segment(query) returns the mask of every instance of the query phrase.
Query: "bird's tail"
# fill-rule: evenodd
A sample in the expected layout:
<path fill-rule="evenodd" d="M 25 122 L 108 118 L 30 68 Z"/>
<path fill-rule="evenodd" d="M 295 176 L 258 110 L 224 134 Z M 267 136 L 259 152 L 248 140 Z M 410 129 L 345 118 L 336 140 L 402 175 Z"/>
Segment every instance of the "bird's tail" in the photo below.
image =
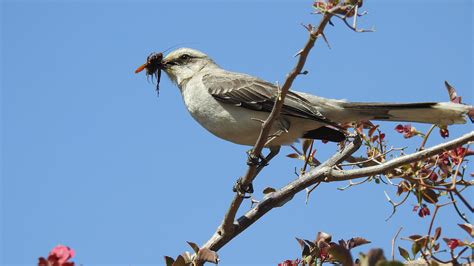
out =
<path fill-rule="evenodd" d="M 474 123 L 474 107 L 469 105 L 461 104 L 450 102 L 444 102 L 438 103 L 434 102 L 416 103 L 379 103 L 343 102 L 341 104 L 344 110 L 347 111 L 348 117 L 356 118 L 356 120 L 376 120 L 425 123 L 441 125 L 459 124 L 466 123 L 466 116 Z"/>

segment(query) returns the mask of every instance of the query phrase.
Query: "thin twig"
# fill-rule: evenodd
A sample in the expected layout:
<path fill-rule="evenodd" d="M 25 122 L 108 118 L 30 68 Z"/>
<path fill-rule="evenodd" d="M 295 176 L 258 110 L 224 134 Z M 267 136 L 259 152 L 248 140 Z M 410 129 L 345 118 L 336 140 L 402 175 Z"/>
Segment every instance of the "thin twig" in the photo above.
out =
<path fill-rule="evenodd" d="M 395 235 L 392 239 L 392 243 L 391 241 L 392 246 L 391 251 L 392 261 L 396 260 L 395 259 L 394 249 L 396 240 L 398 236 L 403 228 L 404 227 L 400 227 Z"/>
<path fill-rule="evenodd" d="M 459 173 L 459 170 L 465 158 L 465 154 L 463 154 L 463 155 L 457 166 L 456 170 L 453 176 L 452 177 L 452 183 L 451 188 L 453 191 L 456 187 L 457 177 Z M 466 149 L 467 150 L 469 150 L 469 144 Z"/>
<path fill-rule="evenodd" d="M 425 241 L 425 245 L 423 247 L 425 251 L 429 251 L 429 254 L 432 254 L 432 247 L 430 239 L 431 237 L 431 232 L 433 227 L 434 221 L 437 215 L 439 209 L 445 206 L 453 203 L 455 201 L 453 201 L 442 204 L 436 204 L 435 207 L 430 223 L 427 236 L 427 241 Z M 422 255 L 424 259 L 428 265 L 431 265 L 429 260 L 425 253 L 423 252 L 422 251 Z M 430 244 L 430 246 L 428 249 L 428 244 Z"/>
<path fill-rule="evenodd" d="M 350 166 L 357 165 L 357 166 L 365 164 L 372 161 L 377 158 L 384 156 L 394 151 L 402 151 L 408 147 L 399 148 L 395 148 L 391 147 L 388 151 L 384 152 L 385 153 L 378 154 L 369 158 L 361 160 L 362 161 L 351 162 L 338 165 L 342 167 L 346 166 Z M 378 164 L 380 164 L 379 160 L 375 162 Z M 354 158 L 352 159 L 356 159 L 358 158 Z"/>
<path fill-rule="evenodd" d="M 465 214 L 460 211 L 454 199 L 454 195 L 453 195 L 452 191 L 449 191 L 450 196 L 453 202 L 453 205 L 456 211 L 462 220 L 463 219 L 466 223 L 470 223 L 470 222 L 467 218 Z"/>
<path fill-rule="evenodd" d="M 452 190 L 459 198 L 471 212 L 471 213 L 474 212 L 474 210 L 467 200 L 464 197 L 457 189 L 453 189 L 455 190 Z"/>
<path fill-rule="evenodd" d="M 360 185 L 370 180 L 371 178 L 372 177 L 368 177 L 366 178 L 361 181 L 356 182 L 352 182 L 352 180 L 349 180 L 349 184 L 344 187 L 341 187 L 337 188 L 338 190 L 343 191 L 351 187 L 355 186 Z"/>
<path fill-rule="evenodd" d="M 431 133 L 436 126 L 437 125 L 432 125 L 423 138 L 423 140 L 419 148 L 419 150 L 425 149 L 424 148 L 424 147 Z"/>

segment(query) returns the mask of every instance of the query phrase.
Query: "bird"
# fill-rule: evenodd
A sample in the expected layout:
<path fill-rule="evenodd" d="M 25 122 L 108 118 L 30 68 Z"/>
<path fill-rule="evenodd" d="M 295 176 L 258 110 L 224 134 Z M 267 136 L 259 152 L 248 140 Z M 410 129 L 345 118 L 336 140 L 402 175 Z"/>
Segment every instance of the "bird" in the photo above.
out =
<path fill-rule="evenodd" d="M 200 51 L 189 48 L 178 48 L 163 57 L 162 53 L 153 54 L 148 57 L 147 62 L 137 69 L 136 73 L 146 68 L 148 75 L 157 74 L 158 78 L 163 70 L 169 78 L 179 89 L 188 112 L 204 128 L 219 138 L 238 144 L 252 146 L 256 143 L 262 127 L 262 123 L 268 116 L 274 105 L 279 89 L 277 85 L 250 75 L 226 70 L 220 67 L 211 57 Z M 279 118 L 273 125 L 270 135 L 276 136 L 265 144 L 270 150 L 269 159 L 275 156 L 283 145 L 290 145 L 300 139 L 318 139 L 333 142 L 341 142 L 347 139 L 347 133 L 340 125 L 344 123 L 375 120 L 384 121 L 415 122 L 433 124 L 444 126 L 465 123 L 468 116 L 473 121 L 474 113 L 474 106 L 451 102 L 386 103 L 382 102 L 351 102 L 344 100 L 331 99 L 293 90 L 290 90 L 286 96 Z"/>

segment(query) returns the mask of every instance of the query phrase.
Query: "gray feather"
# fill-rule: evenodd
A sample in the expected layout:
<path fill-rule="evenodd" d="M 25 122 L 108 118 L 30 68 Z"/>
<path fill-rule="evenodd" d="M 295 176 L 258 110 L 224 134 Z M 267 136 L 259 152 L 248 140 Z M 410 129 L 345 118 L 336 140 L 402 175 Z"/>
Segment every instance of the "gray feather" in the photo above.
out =
<path fill-rule="evenodd" d="M 202 80 L 203 84 L 207 87 L 210 94 L 217 100 L 224 103 L 258 111 L 271 112 L 275 102 L 275 99 L 278 93 L 278 88 L 273 84 L 247 75 L 228 72 L 224 72 L 219 74 L 208 74 L 203 76 Z M 314 120 L 334 127 L 339 128 L 338 124 L 330 120 L 324 116 L 307 100 L 298 94 L 294 92 L 289 91 L 285 99 L 281 114 L 301 118 Z"/>

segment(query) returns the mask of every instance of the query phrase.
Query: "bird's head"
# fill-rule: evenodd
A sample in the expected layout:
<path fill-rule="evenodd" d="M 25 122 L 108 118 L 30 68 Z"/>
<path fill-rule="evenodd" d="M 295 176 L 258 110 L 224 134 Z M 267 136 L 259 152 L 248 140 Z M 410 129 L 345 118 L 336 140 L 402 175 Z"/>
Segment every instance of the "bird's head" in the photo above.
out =
<path fill-rule="evenodd" d="M 181 48 L 171 52 L 163 59 L 162 68 L 172 81 L 179 85 L 180 85 L 183 80 L 187 80 L 193 77 L 197 73 L 203 69 L 207 66 L 213 66 L 216 64 L 207 55 L 199 51 L 193 49 L 187 48 Z"/>
<path fill-rule="evenodd" d="M 153 53 L 147 58 L 147 62 L 135 71 L 137 73 L 146 68 L 147 75 L 153 75 L 155 74 L 159 77 L 161 69 L 168 75 L 170 79 L 178 85 L 191 78 L 197 73 L 208 66 L 217 66 L 206 54 L 196 50 L 188 48 L 180 48 L 170 52 L 164 59 L 162 53 Z"/>

